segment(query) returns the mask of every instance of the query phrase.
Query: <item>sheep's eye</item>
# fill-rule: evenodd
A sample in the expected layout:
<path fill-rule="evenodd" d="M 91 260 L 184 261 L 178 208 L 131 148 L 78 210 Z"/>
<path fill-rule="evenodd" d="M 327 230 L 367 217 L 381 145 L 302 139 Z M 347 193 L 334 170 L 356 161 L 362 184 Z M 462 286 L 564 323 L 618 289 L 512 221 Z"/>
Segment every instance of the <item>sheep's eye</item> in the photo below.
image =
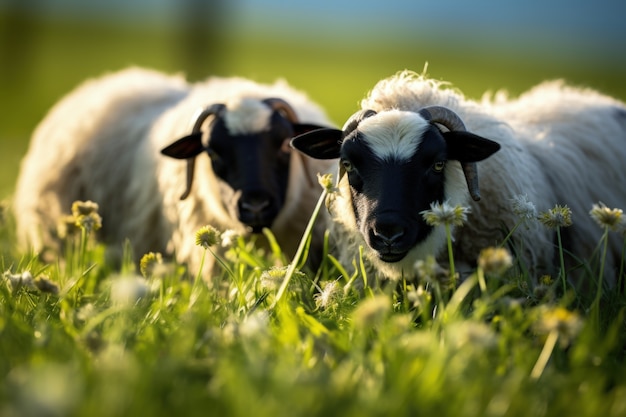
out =
<path fill-rule="evenodd" d="M 340 161 L 343 167 L 347 173 L 351 172 L 355 169 L 354 168 L 351 162 L 347 160 L 344 159 Z"/>
<path fill-rule="evenodd" d="M 436 161 L 433 165 L 433 170 L 436 172 L 442 172 L 445 166 L 445 161 Z"/>

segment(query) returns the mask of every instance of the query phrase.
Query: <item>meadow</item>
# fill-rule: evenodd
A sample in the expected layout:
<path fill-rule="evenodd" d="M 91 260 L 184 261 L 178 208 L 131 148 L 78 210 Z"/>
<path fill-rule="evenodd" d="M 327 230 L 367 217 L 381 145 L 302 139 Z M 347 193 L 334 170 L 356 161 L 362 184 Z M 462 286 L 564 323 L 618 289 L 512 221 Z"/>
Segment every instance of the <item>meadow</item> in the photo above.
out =
<path fill-rule="evenodd" d="M 44 42 L 39 51 L 28 88 L 10 87 L 11 100 L 1 100 L 3 119 L 1 137 L 0 282 L 0 416 L 50 416 L 215 415 L 242 416 L 393 416 L 426 415 L 459 416 L 626 416 L 625 314 L 626 298 L 622 289 L 603 290 L 594 278 L 600 275 L 595 263 L 591 270 L 592 291 L 582 294 L 562 285 L 558 277 L 546 277 L 534 285 L 529 277 L 486 257 L 474 274 L 456 285 L 436 278 L 427 265 L 421 282 L 358 288 L 367 280 L 359 265 L 339 265 L 329 252 L 318 271 L 302 268 L 303 256 L 290 262 L 276 244 L 266 251 L 254 245 L 254 238 L 234 237 L 221 231 L 196 248 L 207 256 L 218 256 L 222 267 L 209 283 L 193 279 L 201 271 L 189 271 L 158 254 L 146 254 L 138 266 L 128 259 L 117 269 L 106 262 L 105 249 L 90 230 L 77 228 L 67 239 L 67 250 L 50 264 L 17 248 L 13 220 L 8 207 L 19 161 L 32 129 L 52 103 L 85 77 L 133 63 L 178 71 L 165 45 L 175 45 L 171 34 L 133 29 L 46 23 Z M 296 48 L 276 41 L 270 51 L 258 40 L 233 39 L 235 55 L 226 71 L 270 82 L 278 73 L 319 101 L 340 124 L 376 80 L 408 66 L 421 71 L 426 61 L 435 77 L 451 81 L 473 98 L 486 90 L 506 87 L 514 94 L 545 78 L 565 77 L 575 83 L 588 84 L 626 98 L 624 86 L 618 82 L 621 69 L 546 61 L 539 65 L 510 56 L 500 56 L 498 68 L 486 64 L 487 51 L 478 52 L 461 65 L 447 54 L 418 45 L 379 49 L 379 59 L 359 71 L 350 71 L 351 63 L 368 60 L 367 50 L 353 49 L 348 63 L 341 47 L 320 48 L 313 45 Z M 66 63 L 79 57 L 86 64 L 75 67 Z M 596 243 L 601 260 L 602 240 Z M 272 65 L 249 65 L 262 60 Z M 62 45 L 72 44 L 71 54 Z"/>

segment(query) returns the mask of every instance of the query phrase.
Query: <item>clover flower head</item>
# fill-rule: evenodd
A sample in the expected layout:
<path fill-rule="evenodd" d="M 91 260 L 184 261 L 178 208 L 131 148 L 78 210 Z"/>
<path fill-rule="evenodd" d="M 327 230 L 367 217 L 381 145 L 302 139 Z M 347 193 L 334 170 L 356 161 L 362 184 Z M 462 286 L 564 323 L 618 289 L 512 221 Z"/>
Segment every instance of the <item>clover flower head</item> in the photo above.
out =
<path fill-rule="evenodd" d="M 444 268 L 437 262 L 433 256 L 429 256 L 424 260 L 419 260 L 415 262 L 414 266 L 417 276 L 420 280 L 433 285 L 438 285 L 443 289 L 448 289 L 453 287 L 456 283 L 456 277 L 450 277 L 450 271 Z"/>
<path fill-rule="evenodd" d="M 469 346 L 482 348 L 487 350 L 492 349 L 497 347 L 498 339 L 493 330 L 487 325 L 483 323 L 470 321 L 465 321 L 463 322 L 455 322 L 446 327 L 446 337 L 448 342 L 456 349 L 465 349 Z"/>
<path fill-rule="evenodd" d="M 562 227 L 568 227 L 572 225 L 571 213 L 571 209 L 565 205 L 566 206 L 562 206 L 557 204 L 555 207 L 547 211 L 540 213 L 539 218 L 540 222 L 549 228 L 554 229 Z"/>
<path fill-rule="evenodd" d="M 73 215 L 66 215 L 62 216 L 57 225 L 57 233 L 60 239 L 65 239 L 74 236 L 80 235 L 80 228 L 76 222 L 76 217 Z"/>
<path fill-rule="evenodd" d="M 261 274 L 260 281 L 261 287 L 268 290 L 276 290 L 280 285 L 285 277 L 287 271 L 287 267 L 272 267 L 268 270 L 266 270 Z"/>
<path fill-rule="evenodd" d="M 220 233 L 217 229 L 210 225 L 205 225 L 199 229 L 196 233 L 195 238 L 196 245 L 200 246 L 206 249 L 217 244 L 219 241 L 219 237 Z"/>
<path fill-rule="evenodd" d="M 392 306 L 391 300 L 388 296 L 380 294 L 366 299 L 357 306 L 353 313 L 354 322 L 357 327 L 368 328 L 373 326 L 379 323 L 391 312 Z"/>
<path fill-rule="evenodd" d="M 425 308 L 431 304 L 432 298 L 432 294 L 424 289 L 424 288 L 421 284 L 416 287 L 418 288 L 409 287 L 407 293 L 407 298 L 414 308 Z"/>
<path fill-rule="evenodd" d="M 469 207 L 465 207 L 458 205 L 452 206 L 447 201 L 443 203 L 435 202 L 430 203 L 430 209 L 420 212 L 427 224 L 431 226 L 437 226 L 447 224 L 449 225 L 462 226 L 467 219 L 467 214 L 471 211 Z"/>
<path fill-rule="evenodd" d="M 563 347 L 567 346 L 581 331 L 584 323 L 580 316 L 576 312 L 570 311 L 562 307 L 544 307 L 541 311 L 540 316 L 534 327 L 537 332 L 542 334 L 546 334 L 554 331 L 558 332 L 560 342 Z"/>
<path fill-rule="evenodd" d="M 339 284 L 335 281 L 327 281 L 322 284 L 322 290 L 318 294 L 314 295 L 314 299 L 317 307 L 323 309 L 328 309 L 334 305 L 340 293 L 341 289 Z"/>
<path fill-rule="evenodd" d="M 148 278 L 152 276 L 157 268 L 163 263 L 162 254 L 158 252 L 150 252 L 145 254 L 144 254 L 140 261 L 140 271 L 143 277 Z"/>
<path fill-rule="evenodd" d="M 513 266 L 513 259 L 508 250 L 504 248 L 490 247 L 480 251 L 478 259 L 478 265 L 487 275 L 500 276 Z"/>
<path fill-rule="evenodd" d="M 245 318 L 242 323 L 238 327 L 238 335 L 247 339 L 253 339 L 253 338 L 266 335 L 268 331 L 270 323 L 270 314 L 266 311 L 257 310 Z"/>
<path fill-rule="evenodd" d="M 125 275 L 114 278 L 111 287 L 111 299 L 115 304 L 129 305 L 133 305 L 143 298 L 148 295 L 150 288 L 146 280 L 142 277 L 134 275 Z"/>
<path fill-rule="evenodd" d="M 510 200 L 513 212 L 517 215 L 523 220 L 531 220 L 537 217 L 537 212 L 536 207 L 533 202 L 529 201 L 526 194 L 522 194 L 512 197 Z"/>
<path fill-rule="evenodd" d="M 30 271 L 25 271 L 20 274 L 13 274 L 9 271 L 3 272 L 3 277 L 8 281 L 11 287 L 14 291 L 22 287 L 29 289 L 35 289 L 34 279 Z"/>
<path fill-rule="evenodd" d="M 239 236 L 238 232 L 232 229 L 228 229 L 221 234 L 221 246 L 225 248 L 228 248 L 234 245 L 234 244 L 237 240 Z"/>
<path fill-rule="evenodd" d="M 76 218 L 76 225 L 80 228 L 88 232 L 99 230 L 102 226 L 102 219 L 100 215 L 96 212 L 92 212 L 92 213 L 81 215 Z"/>
<path fill-rule="evenodd" d="M 333 193 L 337 191 L 337 189 L 334 185 L 333 179 L 333 175 L 330 173 L 322 174 L 318 173 L 317 176 L 319 184 L 325 189 L 328 194 Z"/>
<path fill-rule="evenodd" d="M 592 218 L 599 226 L 603 227 L 607 227 L 614 232 L 622 229 L 624 223 L 623 210 L 618 208 L 611 209 L 607 207 L 604 203 L 600 202 L 598 204 L 594 204 L 590 210 L 589 214 Z"/>
<path fill-rule="evenodd" d="M 97 213 L 99 209 L 99 205 L 93 201 L 87 200 L 89 201 L 74 201 L 71 208 L 72 214 L 77 218 L 84 215 L 89 215 L 93 213 Z"/>

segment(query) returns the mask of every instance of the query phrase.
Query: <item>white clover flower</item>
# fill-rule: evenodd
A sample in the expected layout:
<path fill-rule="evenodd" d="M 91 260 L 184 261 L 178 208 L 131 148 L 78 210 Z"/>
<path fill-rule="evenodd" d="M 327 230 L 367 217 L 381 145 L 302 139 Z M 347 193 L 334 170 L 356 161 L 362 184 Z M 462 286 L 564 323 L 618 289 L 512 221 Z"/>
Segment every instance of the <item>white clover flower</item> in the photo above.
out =
<path fill-rule="evenodd" d="M 512 207 L 513 212 L 517 215 L 523 220 L 531 220 L 537 217 L 537 212 L 536 207 L 533 202 L 529 201 L 526 194 L 521 194 L 513 197 L 510 200 Z"/>
<path fill-rule="evenodd" d="M 234 244 L 237 240 L 239 236 L 238 232 L 232 229 L 228 229 L 221 234 L 221 246 L 225 248 L 228 248 L 234 245 Z"/>
<path fill-rule="evenodd" d="M 146 278 L 151 277 L 157 269 L 161 266 L 163 262 L 162 258 L 162 254 L 158 252 L 150 252 L 145 254 L 144 254 L 140 261 L 140 271 L 142 275 Z"/>
<path fill-rule="evenodd" d="M 341 290 L 341 288 L 337 281 L 328 281 L 323 283 L 321 292 L 315 295 L 314 298 L 317 307 L 322 309 L 326 309 L 334 305 Z"/>
<path fill-rule="evenodd" d="M 25 271 L 20 274 L 13 274 L 9 272 L 11 271 L 7 271 L 2 275 L 10 284 L 12 289 L 15 290 L 22 287 L 33 290 L 36 289 L 33 276 L 30 271 Z"/>
<path fill-rule="evenodd" d="M 478 259 L 478 266 L 488 275 L 500 276 L 513 266 L 513 259 L 508 250 L 504 248 L 490 247 L 480 251 Z"/>
<path fill-rule="evenodd" d="M 427 224 L 434 226 L 444 225 L 445 224 L 458 226 L 462 226 L 467 219 L 467 214 L 471 212 L 470 208 L 461 206 L 460 205 L 452 206 L 447 201 L 443 203 L 435 202 L 430 203 L 430 209 L 420 212 Z"/>
<path fill-rule="evenodd" d="M 196 245 L 203 247 L 201 248 L 207 249 L 212 246 L 218 243 L 220 233 L 214 226 L 207 225 L 200 228 L 196 233 L 195 238 Z"/>
<path fill-rule="evenodd" d="M 589 214 L 592 218 L 599 226 L 603 227 L 607 227 L 613 231 L 620 231 L 624 224 L 623 210 L 618 208 L 610 209 L 603 203 L 601 202 L 598 204 L 594 204 L 590 210 Z"/>
<path fill-rule="evenodd" d="M 572 225 L 571 214 L 571 209 L 566 206 L 555 205 L 555 207 L 545 212 L 542 212 L 539 216 L 539 221 L 549 228 L 554 229 L 558 227 L 568 227 Z"/>
<path fill-rule="evenodd" d="M 469 321 L 452 323 L 446 327 L 446 337 L 448 342 L 457 349 L 474 349 L 477 347 L 484 349 L 492 349 L 497 347 L 498 338 L 492 329 L 487 324 Z"/>
<path fill-rule="evenodd" d="M 432 300 L 432 296 L 430 292 L 426 291 L 422 285 L 418 285 L 418 288 L 409 288 L 406 295 L 408 300 L 414 308 L 425 308 L 431 304 Z"/>
<path fill-rule="evenodd" d="M 382 295 L 375 295 L 374 297 L 366 299 L 357 306 L 353 313 L 353 319 L 356 326 L 360 328 L 369 328 L 379 323 L 391 312 L 392 304 L 389 297 L 381 294 Z"/>
<path fill-rule="evenodd" d="M 252 314 L 246 317 L 243 321 L 238 327 L 238 334 L 245 338 L 252 338 L 256 336 L 266 334 L 269 328 L 269 313 L 266 311 L 257 310 Z"/>
<path fill-rule="evenodd" d="M 140 276 L 132 275 L 125 276 L 120 276 L 113 279 L 111 286 L 111 301 L 116 304 L 129 305 L 135 304 L 141 299 L 147 296 L 150 288 L 146 280 Z"/>
<path fill-rule="evenodd" d="M 99 209 L 99 205 L 92 201 L 74 201 L 71 210 L 74 217 L 78 218 L 81 216 L 87 216 L 94 213 L 97 213 Z"/>
<path fill-rule="evenodd" d="M 260 280 L 261 288 L 269 290 L 274 290 L 278 289 L 282 282 L 285 277 L 287 271 L 287 267 L 272 267 L 268 270 L 265 270 L 261 275 Z"/>
<path fill-rule="evenodd" d="M 330 194 L 336 192 L 338 189 L 334 186 L 333 175 L 329 173 L 323 175 L 319 173 L 318 172 L 317 176 L 319 184 Z"/>
<path fill-rule="evenodd" d="M 539 319 L 535 324 L 534 329 L 541 334 L 546 334 L 554 331 L 557 332 L 562 348 L 570 344 L 572 340 L 576 338 L 582 329 L 584 324 L 583 320 L 576 312 L 570 311 L 562 307 L 542 307 Z"/>

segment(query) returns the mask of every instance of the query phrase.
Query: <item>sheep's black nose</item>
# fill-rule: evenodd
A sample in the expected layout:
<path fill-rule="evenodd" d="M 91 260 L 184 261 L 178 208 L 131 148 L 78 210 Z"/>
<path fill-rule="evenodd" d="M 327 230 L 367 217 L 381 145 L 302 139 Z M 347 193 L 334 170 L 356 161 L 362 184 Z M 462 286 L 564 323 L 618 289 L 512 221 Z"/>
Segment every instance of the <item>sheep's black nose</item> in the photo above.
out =
<path fill-rule="evenodd" d="M 272 199 L 268 194 L 260 192 L 253 192 L 243 194 L 237 203 L 239 220 L 248 226 L 252 227 L 254 233 L 258 233 L 265 227 L 270 227 L 277 214 L 277 211 Z"/>
<path fill-rule="evenodd" d="M 263 210 L 270 206 L 270 201 L 266 198 L 261 198 L 259 199 L 252 199 L 240 200 L 239 205 L 241 211 L 245 211 L 252 215 L 257 216 L 261 214 Z"/>
<path fill-rule="evenodd" d="M 403 237 L 405 233 L 405 228 L 402 226 L 395 223 L 384 223 L 378 222 L 373 228 L 371 232 L 373 241 L 377 241 L 385 246 L 389 247 L 394 245 L 398 243 Z"/>

